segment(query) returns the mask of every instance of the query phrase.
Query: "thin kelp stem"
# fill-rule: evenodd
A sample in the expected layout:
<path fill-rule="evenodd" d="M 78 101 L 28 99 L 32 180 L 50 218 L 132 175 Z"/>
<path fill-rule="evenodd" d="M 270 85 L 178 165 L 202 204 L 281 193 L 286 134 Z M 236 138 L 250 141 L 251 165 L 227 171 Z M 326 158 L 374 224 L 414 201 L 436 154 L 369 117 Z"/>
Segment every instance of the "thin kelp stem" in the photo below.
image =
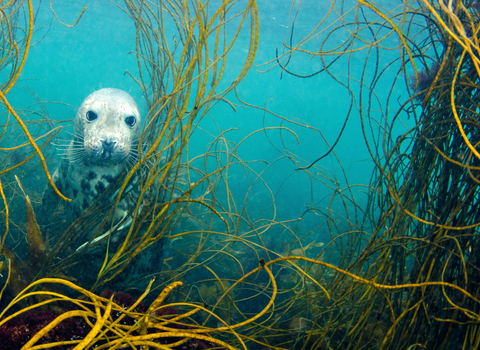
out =
<path fill-rule="evenodd" d="M 34 17 L 32 5 L 32 0 L 27 0 L 28 8 L 28 30 L 26 39 L 26 43 L 24 49 L 23 57 L 13 77 L 10 81 L 8 85 L 0 92 L 0 98 L 8 110 L 15 118 L 22 128 L 26 136 L 40 158 L 42 165 L 44 171 L 47 177 L 50 184 L 58 195 L 63 199 L 67 201 L 71 200 L 62 195 L 55 185 L 52 180 L 45 161 L 43 155 L 33 139 L 27 128 L 21 119 L 8 102 L 5 95 L 9 92 L 16 82 L 20 74 L 23 69 L 27 57 L 33 31 Z"/>
<path fill-rule="evenodd" d="M 327 306 L 320 308 L 322 316 L 315 317 L 307 339 L 315 349 L 330 346 L 314 340 L 317 334 L 329 334 L 332 343 L 349 348 L 407 349 L 417 346 L 446 349 L 454 348 L 460 338 L 462 344 L 477 343 L 477 329 L 469 323 L 477 317 L 477 289 L 470 281 L 478 277 L 478 249 L 477 230 L 480 220 L 476 206 L 478 195 L 478 107 L 479 66 L 478 51 L 478 7 L 473 1 L 441 2 L 436 5 L 428 1 L 408 2 L 395 6 L 359 1 L 356 7 L 343 13 L 343 3 L 337 2 L 330 6 L 337 10 L 319 21 L 328 25 L 312 25 L 312 31 L 305 38 L 296 38 L 291 24 L 290 45 L 285 45 L 284 54 L 266 63 L 273 66 L 277 63 L 281 71 L 295 76 L 308 77 L 292 70 L 292 63 L 303 56 L 320 58 L 323 66 L 316 73 L 327 73 L 354 96 L 352 104 L 357 102 L 363 137 L 375 169 L 369 188 L 367 206 L 362 221 L 356 228 L 361 235 L 352 238 L 350 249 L 345 249 L 339 237 L 348 237 L 348 230 L 337 229 L 344 232 L 337 237 L 343 270 L 362 278 L 362 282 L 371 284 L 364 288 L 348 280 L 349 275 L 336 270 L 335 282 L 325 287 L 332 298 L 338 300 L 334 309 Z M 304 161 L 304 170 L 313 178 L 327 158 L 322 158 L 309 167 L 311 160 Z M 366 63 L 359 74 L 355 74 L 352 63 L 359 59 Z M 348 68 L 348 75 L 339 75 L 335 69 L 343 62 Z M 440 340 L 424 341 L 430 334 L 444 334 Z M 387 50 L 398 50 L 400 57 L 392 58 Z M 386 326 L 373 332 L 372 327 L 382 321 Z M 342 34 L 342 45 L 335 39 L 334 34 Z M 344 325 L 345 331 L 339 331 L 336 325 Z M 351 120 L 349 110 L 343 120 Z M 442 289 L 430 290 L 435 284 Z M 394 293 L 397 287 L 406 289 Z M 390 40 L 394 34 L 398 42 Z M 392 288 L 380 288 L 379 284 Z M 330 315 L 327 323 L 324 315 Z"/>
<path fill-rule="evenodd" d="M 142 153 L 142 158 L 154 159 L 155 167 L 151 167 L 147 173 L 143 173 L 141 191 L 127 236 L 111 258 L 106 255 L 96 286 L 118 276 L 132 259 L 141 251 L 160 239 L 166 230 L 157 231 L 164 224 L 168 227 L 177 213 L 184 210 L 191 203 L 201 203 L 221 218 L 220 214 L 208 203 L 190 198 L 190 192 L 180 193 L 180 200 L 171 198 L 167 203 L 155 204 L 158 199 L 151 201 L 152 197 L 173 174 L 172 190 L 167 190 L 173 195 L 179 167 L 181 163 L 188 164 L 188 159 L 184 159 L 184 152 L 188 156 L 188 141 L 194 128 L 194 123 L 198 123 L 215 103 L 233 89 L 243 78 L 253 63 L 258 44 L 258 16 L 255 1 L 249 1 L 243 10 L 232 16 L 240 18 L 240 22 L 234 30 L 233 36 L 227 43 L 226 28 L 229 22 L 228 14 L 235 1 L 226 1 L 207 19 L 206 8 L 198 4 L 194 11 L 187 10 L 186 5 L 178 6 L 173 3 L 168 3 L 169 12 L 159 14 L 147 3 L 130 1 L 126 3 L 129 14 L 135 23 L 137 32 L 136 45 L 140 76 L 139 83 L 143 91 L 153 88 L 157 89 L 153 95 L 158 99 L 146 102 L 151 106 L 146 119 L 146 125 L 139 142 L 150 141 L 151 145 L 146 152 Z M 226 56 L 233 46 L 245 21 L 251 22 L 250 45 L 245 62 L 233 83 L 227 89 L 216 93 L 215 88 L 220 82 L 226 67 Z M 163 29 L 168 27 L 166 14 L 171 14 L 171 10 L 181 15 L 181 22 L 174 16 L 182 41 L 176 41 L 173 50 L 167 40 Z M 124 196 L 129 182 L 139 174 L 144 164 L 140 162 L 133 166 L 124 181 L 117 196 L 116 206 Z M 152 222 L 142 236 L 136 239 L 140 226 L 148 216 Z M 141 203 L 147 201 L 151 203 L 150 207 L 145 207 Z M 163 81 L 169 81 L 171 86 L 164 85 Z M 155 52 L 154 47 L 162 48 L 159 52 Z M 212 78 L 215 84 L 207 84 Z M 164 161 L 159 158 L 168 154 Z M 143 73 L 146 68 L 149 78 Z M 178 53 L 179 59 L 172 59 Z M 212 49 L 210 41 L 215 42 Z M 115 269 L 114 273 L 108 276 Z"/>
<path fill-rule="evenodd" d="M 59 233 L 42 270 L 22 287 L 2 315 L 0 327 L 11 325 L 17 317 L 67 304 L 40 331 L 28 346 L 43 348 L 42 337 L 73 317 L 83 321 L 89 331 L 79 339 L 49 344 L 99 348 L 146 347 L 194 347 L 205 341 L 224 348 L 319 349 L 411 349 L 417 347 L 447 349 L 477 346 L 479 258 L 478 165 L 479 125 L 478 5 L 471 1 L 433 4 L 426 1 L 395 4 L 376 4 L 361 0 L 352 7 L 341 1 L 331 2 L 319 20 L 300 39 L 301 2 L 292 3 L 289 32 L 281 54 L 272 52 L 266 69 L 304 78 L 326 75 L 349 97 L 336 103 L 345 107 L 339 134 L 331 140 L 319 127 L 299 120 L 298 116 L 284 117 L 264 107 L 256 107 L 241 98 L 241 82 L 252 65 L 258 46 L 259 17 L 255 1 L 222 1 L 215 8 L 210 1 L 127 1 L 122 8 L 136 27 L 135 54 L 139 73 L 126 72 L 139 86 L 149 109 L 137 148 L 138 162 L 127 169 L 67 230 Z M 224 101 L 236 112 L 240 107 L 263 113 L 262 127 L 233 143 L 230 136 L 236 128 L 222 130 L 215 120 L 216 134 L 201 123 L 207 114 L 216 119 L 213 108 Z M 356 147 L 361 141 L 344 137 L 356 118 L 355 136 L 362 138 L 374 169 L 369 184 L 353 184 L 338 145 Z M 278 155 L 269 160 L 239 157 L 261 138 Z M 115 297 L 97 295 L 104 287 L 117 288 L 139 295 L 149 306 L 137 301 L 122 305 Z M 248 43 L 242 62 L 233 72 L 229 64 L 244 30 Z M 304 160 L 294 150 L 303 137 L 311 137 L 325 149 L 313 147 Z M 64 279 L 86 260 L 91 262 L 90 274 L 75 284 Z M 21 275 L 12 252 L 5 250 L 10 281 Z M 280 202 L 288 208 L 305 205 L 298 217 L 282 217 Z M 304 168 L 279 180 L 275 188 L 268 179 L 289 168 Z M 302 185 L 309 193 L 306 203 L 298 203 L 293 188 Z M 32 145 L 19 138 L 17 143 L 4 145 L 11 153 Z M 120 204 L 126 203 L 127 212 L 119 223 L 111 218 Z M 21 46 L 12 45 L 10 51 L 20 68 Z M 307 61 L 316 57 L 322 66 L 309 74 Z M 308 71 L 299 75 L 294 69 L 297 58 Z M 193 149 L 197 132 L 204 143 L 203 150 Z M 13 185 L 2 179 L 3 188 L 11 190 Z M 11 39 L 13 26 L 4 26 Z M 19 160 L 5 169 L 18 169 Z M 34 281 L 42 276 L 63 277 Z M 20 121 L 9 124 L 20 130 Z M 237 101 L 230 100 L 234 88 Z M 226 72 L 234 78 L 225 82 Z M 152 299 L 145 290 L 156 292 Z"/>

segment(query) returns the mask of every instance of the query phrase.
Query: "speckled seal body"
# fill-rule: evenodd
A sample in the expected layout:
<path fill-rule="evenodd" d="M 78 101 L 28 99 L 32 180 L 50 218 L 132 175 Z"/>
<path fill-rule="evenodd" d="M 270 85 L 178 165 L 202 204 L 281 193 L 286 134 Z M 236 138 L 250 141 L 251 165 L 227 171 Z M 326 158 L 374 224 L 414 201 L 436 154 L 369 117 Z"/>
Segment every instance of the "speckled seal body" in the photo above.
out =
<path fill-rule="evenodd" d="M 61 193 L 73 201 L 65 204 L 64 214 L 66 222 L 72 222 L 99 197 L 127 166 L 129 162 L 134 162 L 136 158 L 136 143 L 139 137 L 141 119 L 137 104 L 129 94 L 119 89 L 108 88 L 96 91 L 88 96 L 77 111 L 74 123 L 74 135 L 65 152 L 62 162 L 53 175 L 52 179 Z M 42 206 L 48 211 L 53 211 L 58 206 L 59 198 L 48 185 L 43 195 Z M 126 203 L 121 202 L 115 214 L 115 220 L 122 218 L 126 209 Z"/>

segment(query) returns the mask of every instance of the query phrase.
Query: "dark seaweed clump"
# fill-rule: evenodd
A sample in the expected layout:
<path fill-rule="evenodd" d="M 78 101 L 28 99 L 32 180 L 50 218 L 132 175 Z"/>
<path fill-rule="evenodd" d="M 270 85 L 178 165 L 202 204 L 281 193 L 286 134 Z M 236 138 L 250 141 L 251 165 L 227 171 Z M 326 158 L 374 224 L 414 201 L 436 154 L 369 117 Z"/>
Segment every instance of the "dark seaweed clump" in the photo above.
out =
<path fill-rule="evenodd" d="M 63 313 L 61 311 L 33 309 L 23 312 L 0 327 L 0 350 L 19 350 L 37 333 Z M 42 337 L 35 345 L 50 344 L 50 343 L 85 339 L 92 328 L 82 317 L 72 317 L 64 320 Z M 125 309 L 133 305 L 137 299 L 127 293 L 121 292 L 114 293 L 110 290 L 105 290 L 101 295 L 106 298 L 110 298 L 113 293 L 113 302 Z M 191 339 L 178 346 L 171 348 L 177 350 L 189 350 L 193 349 L 200 350 L 215 348 L 220 349 L 216 344 L 209 342 L 196 339 Z M 179 311 L 172 307 L 165 307 L 156 311 L 155 315 L 159 317 L 165 317 L 179 315 Z M 163 344 L 171 344 L 181 340 L 181 338 L 167 337 L 157 339 L 156 342 Z M 71 350 L 78 344 L 69 344 L 50 347 L 48 349 L 59 350 Z M 121 320 L 121 324 L 134 326 L 135 320 L 130 317 L 125 317 Z M 192 329 L 188 326 L 176 324 L 167 324 L 164 326 L 175 329 Z M 139 303 L 133 311 L 143 313 L 146 309 L 143 303 Z M 112 311 L 111 317 L 114 321 L 123 314 L 117 311 Z M 158 332 L 162 332 L 156 329 L 149 329 L 149 333 Z M 95 324 L 95 318 L 89 318 L 90 323 Z M 135 332 L 131 332 L 132 337 L 139 334 Z M 96 345 L 100 345 L 105 343 L 97 342 Z M 110 332 L 106 335 L 114 336 Z"/>
<path fill-rule="evenodd" d="M 427 67 L 423 70 L 417 71 L 418 81 L 418 86 L 417 83 L 417 79 L 415 75 L 411 75 L 409 79 L 409 88 L 416 93 L 422 92 L 426 93 L 433 83 L 440 69 L 440 65 L 438 63 L 434 63 L 430 68 Z M 417 98 L 423 98 L 424 94 L 420 94 Z"/>
<path fill-rule="evenodd" d="M 63 313 L 51 310 L 27 310 L 0 327 L 0 350 L 15 350 L 20 349 L 25 344 L 38 332 Z M 36 345 L 72 340 L 83 339 L 91 329 L 82 317 L 73 317 L 64 320 L 60 323 L 37 342 Z M 50 349 L 59 350 L 73 349 L 76 344 L 72 345 L 51 347 Z"/>

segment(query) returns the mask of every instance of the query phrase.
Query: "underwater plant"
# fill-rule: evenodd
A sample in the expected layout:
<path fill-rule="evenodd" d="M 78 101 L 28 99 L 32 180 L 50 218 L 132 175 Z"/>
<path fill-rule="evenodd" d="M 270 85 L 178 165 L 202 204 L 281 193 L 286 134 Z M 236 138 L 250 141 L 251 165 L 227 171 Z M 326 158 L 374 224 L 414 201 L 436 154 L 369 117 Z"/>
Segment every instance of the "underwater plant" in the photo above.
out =
<path fill-rule="evenodd" d="M 192 325 L 183 324 L 186 315 L 181 315 L 174 308 L 162 305 L 163 300 L 176 284 L 167 287 L 147 309 L 142 303 L 142 299 L 148 291 L 138 300 L 126 293 L 106 291 L 101 294 L 109 298 L 97 296 L 84 290 L 76 285 L 59 280 L 51 279 L 44 279 L 34 283 L 55 283 L 64 284 L 88 297 L 91 301 L 67 298 L 56 293 L 43 292 L 19 293 L 10 306 L 5 309 L 0 316 L 0 334 L 2 341 L 0 345 L 0 349 L 10 349 L 31 348 L 36 345 L 44 344 L 53 349 L 94 348 L 106 348 L 141 345 L 181 350 L 194 348 L 199 349 L 219 348 L 218 344 L 212 342 L 213 338 L 203 334 L 203 331 Z M 22 299 L 30 297 L 34 298 L 41 295 L 48 297 L 38 304 L 33 303 L 27 310 L 23 310 L 8 317 L 2 317 L 9 308 Z M 58 303 L 57 310 L 42 310 L 36 308 L 53 303 Z M 65 302 L 71 303 L 65 307 Z"/>
<path fill-rule="evenodd" d="M 11 218 L 18 210 L 11 198 L 18 197 L 16 181 L 7 178 L 24 163 L 43 170 L 47 181 L 50 177 L 43 152 L 59 130 L 57 123 L 46 118 L 28 125 L 8 102 L 5 95 L 15 85 L 31 44 L 34 16 L 31 0 L 2 6 L 2 62 L 13 62 L 10 73 L 0 88 L 7 116 L 16 118 L 1 125 L 2 152 L 9 152 L 9 166 L 0 173 L 0 193 L 3 199 L 1 256 L 0 335 L 6 336 L 10 348 L 106 348 L 349 349 L 475 349 L 480 346 L 479 321 L 478 187 L 479 179 L 478 126 L 479 71 L 478 17 L 476 2 L 408 1 L 400 3 L 332 2 L 307 37 L 296 38 L 297 15 L 292 15 L 285 47 L 268 63 L 281 77 L 310 78 L 327 75 L 344 89 L 350 104 L 338 133 L 333 140 L 313 125 L 244 102 L 236 89 L 252 67 L 259 44 L 259 18 L 256 1 L 126 1 L 118 7 L 134 21 L 136 37 L 134 53 L 139 72 L 126 72 L 140 88 L 149 109 L 137 147 L 139 161 L 119 177 L 103 195 L 114 198 L 114 206 L 102 207 L 101 198 L 67 228 L 43 227 L 45 249 L 33 250 L 43 245 L 33 238 L 15 239 L 13 232 L 22 232 L 23 226 Z M 203 154 L 194 153 L 191 141 L 202 126 L 200 122 L 219 103 L 254 109 L 277 118 L 280 124 L 261 128 L 236 142 L 229 140 L 230 130 L 219 129 L 218 135 L 210 135 Z M 277 197 L 264 176 L 283 160 L 288 160 L 312 187 L 328 188 L 319 200 L 311 189 L 311 201 L 299 218 L 279 219 Z M 369 186 L 351 184 L 337 149 L 354 118 L 374 166 Z M 128 183 L 135 176 L 139 177 L 140 200 L 130 202 L 131 223 L 122 227 L 113 225 L 109 219 L 118 203 L 129 196 Z M 262 135 L 281 156 L 274 162 L 241 159 L 242 148 Z M 300 140 L 297 131 L 313 133 L 320 146 L 305 159 L 289 145 Z M 236 41 L 243 34 L 248 40 L 239 71 L 229 71 L 228 58 L 235 55 Z M 305 55 L 318 60 L 322 68 L 297 72 L 295 62 Z M 31 248 L 38 262 L 17 269 L 13 266 L 31 258 L 18 247 Z M 25 13 L 25 27 L 14 35 L 19 13 Z M 302 2 L 292 1 L 291 14 L 301 13 Z M 304 227 L 304 217 L 315 217 L 315 227 Z M 233 186 L 243 186 L 243 198 L 233 194 Z M 41 134 L 31 136 L 32 125 L 43 126 Z M 31 160 L 35 155 L 41 159 L 35 166 Z M 89 269 L 78 269 L 87 260 Z M 289 205 L 296 206 L 295 198 L 289 198 Z"/>
<path fill-rule="evenodd" d="M 476 205 L 478 198 L 478 112 L 479 60 L 478 32 L 479 18 L 475 1 L 433 2 L 425 0 L 394 5 L 359 0 L 356 6 L 345 8 L 323 19 L 325 26 L 315 26 L 309 35 L 295 42 L 294 23 L 290 27 L 290 42 L 271 64 L 280 66 L 284 74 L 307 78 L 321 73 L 330 75 L 355 97 L 364 140 L 375 166 L 368 194 L 368 205 L 362 208 L 368 213 L 351 234 L 353 258 L 348 260 L 346 269 L 368 280 L 392 286 L 414 284 L 421 286 L 435 281 L 452 283 L 469 292 L 471 296 L 478 295 L 478 233 L 479 219 Z M 336 300 L 350 300 L 342 306 L 321 308 L 322 316 L 313 320 L 333 344 L 344 348 L 417 349 L 476 349 L 480 343 L 476 324 L 478 320 L 478 300 L 445 289 L 433 290 L 414 288 L 392 293 L 350 284 L 340 275 L 327 290 Z M 291 68 L 302 55 L 321 58 L 322 67 L 308 76 Z M 298 167 L 313 178 L 322 158 Z M 331 153 L 339 142 L 354 110 L 353 105 L 345 118 L 344 128 L 325 155 Z M 349 67 L 349 76 L 335 74 L 341 61 Z M 353 74 L 358 58 L 365 63 L 359 75 Z M 344 36 L 339 45 L 335 40 L 335 33 Z M 319 36 L 328 25 L 332 25 L 325 37 Z M 388 55 L 389 49 L 400 53 L 400 57 Z M 342 325 L 343 329 L 334 328 L 333 324 Z M 325 323 L 325 315 L 330 315 L 329 322 Z M 304 337 L 313 336 L 314 330 Z"/>

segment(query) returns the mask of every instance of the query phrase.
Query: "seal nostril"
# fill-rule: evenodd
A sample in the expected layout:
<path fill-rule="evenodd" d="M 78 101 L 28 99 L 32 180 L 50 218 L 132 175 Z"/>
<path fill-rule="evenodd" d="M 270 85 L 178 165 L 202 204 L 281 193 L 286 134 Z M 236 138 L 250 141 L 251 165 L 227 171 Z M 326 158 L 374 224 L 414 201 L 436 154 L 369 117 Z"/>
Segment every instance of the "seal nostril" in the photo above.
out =
<path fill-rule="evenodd" d="M 105 140 L 101 140 L 103 148 L 106 151 L 112 152 L 114 148 L 117 143 L 117 141 L 112 139 L 111 137 L 107 137 Z"/>

